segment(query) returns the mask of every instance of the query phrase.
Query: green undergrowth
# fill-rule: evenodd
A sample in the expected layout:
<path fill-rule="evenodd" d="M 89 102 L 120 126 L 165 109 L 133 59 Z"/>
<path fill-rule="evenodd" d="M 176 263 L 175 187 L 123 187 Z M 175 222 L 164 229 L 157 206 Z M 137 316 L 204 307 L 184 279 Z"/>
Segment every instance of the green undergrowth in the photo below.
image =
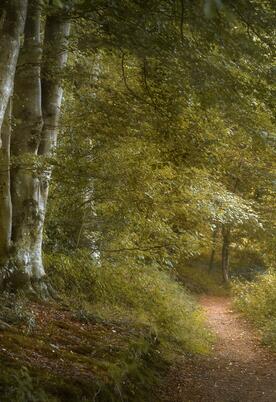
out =
<path fill-rule="evenodd" d="M 99 266 L 93 265 L 87 253 L 80 253 L 73 258 L 62 255 L 47 256 L 46 263 L 50 277 L 57 286 L 60 292 L 74 298 L 83 297 L 83 301 L 93 309 L 103 318 L 119 320 L 126 319 L 142 325 L 148 325 L 158 338 L 161 343 L 167 347 L 178 345 L 190 352 L 205 352 L 208 348 L 208 335 L 205 330 L 202 315 L 193 297 L 167 273 L 153 266 L 135 265 L 127 264 L 116 266 L 109 265 Z"/>
<path fill-rule="evenodd" d="M 126 264 L 119 267 L 110 265 L 100 266 L 94 263 L 86 253 L 79 253 L 73 256 L 49 255 L 44 258 L 50 279 L 61 296 L 63 301 L 56 304 L 46 304 L 28 303 L 23 298 L 11 303 L 3 301 L 1 309 L 6 305 L 9 310 L 11 328 L 0 332 L 0 387 L 1 401 L 14 401 L 23 402 L 34 401 L 145 402 L 158 400 L 155 391 L 173 360 L 186 353 L 207 353 L 211 340 L 211 334 L 206 330 L 201 312 L 190 294 L 168 274 L 152 266 L 133 266 Z M 16 313 L 10 305 L 17 306 Z"/>
<path fill-rule="evenodd" d="M 274 270 L 258 276 L 255 281 L 249 282 L 240 282 L 236 281 L 233 285 L 233 290 L 235 305 L 241 311 L 260 329 L 263 335 L 263 343 L 276 351 L 276 274 Z"/>
<path fill-rule="evenodd" d="M 210 294 L 218 296 L 225 296 L 229 294 L 229 289 L 222 281 L 222 276 L 220 270 L 216 267 L 210 274 L 208 271 L 208 266 L 205 264 L 197 261 L 192 264 L 182 264 L 176 267 L 176 274 L 178 278 L 184 285 L 188 289 L 192 292 L 196 294 Z"/>

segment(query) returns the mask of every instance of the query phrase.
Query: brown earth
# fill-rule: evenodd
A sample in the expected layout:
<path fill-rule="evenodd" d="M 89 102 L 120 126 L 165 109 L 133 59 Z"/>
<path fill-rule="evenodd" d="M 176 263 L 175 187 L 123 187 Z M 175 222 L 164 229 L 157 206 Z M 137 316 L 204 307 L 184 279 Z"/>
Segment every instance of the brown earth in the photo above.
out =
<path fill-rule="evenodd" d="M 78 309 L 76 300 L 76 307 L 62 303 L 27 303 L 22 310 L 11 308 L 4 318 L 13 320 L 12 325 L 7 324 L 0 326 L 0 402 L 12 402 L 51 401 L 72 402 L 85 401 L 90 402 L 99 401 L 122 401 L 121 395 L 138 395 L 140 401 L 145 400 L 142 395 L 146 394 L 143 390 L 143 377 L 135 374 L 143 371 L 146 353 L 152 351 L 154 346 L 149 340 L 149 333 L 147 328 L 135 327 L 127 320 L 116 321 L 103 319 L 92 313 Z M 22 312 L 28 313 L 27 318 L 20 322 L 15 321 Z M 28 316 L 33 320 L 34 325 L 30 326 Z M 15 316 L 15 309 L 20 313 Z M 9 301 L 5 304 L 10 307 Z"/>
<path fill-rule="evenodd" d="M 216 335 L 216 340 L 212 352 L 209 356 L 191 357 L 184 356 L 170 372 L 166 386 L 162 390 L 162 401 L 169 402 L 276 402 L 276 355 L 261 347 L 259 336 L 241 316 L 233 311 L 230 298 L 205 296 L 199 299 L 203 307 L 210 327 Z"/>

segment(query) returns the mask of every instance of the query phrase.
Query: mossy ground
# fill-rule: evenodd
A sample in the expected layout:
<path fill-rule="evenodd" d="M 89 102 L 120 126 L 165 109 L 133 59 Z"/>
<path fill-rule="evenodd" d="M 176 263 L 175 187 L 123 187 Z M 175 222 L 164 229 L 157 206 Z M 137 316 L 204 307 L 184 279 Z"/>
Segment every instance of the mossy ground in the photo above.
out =
<path fill-rule="evenodd" d="M 166 367 L 166 362 L 160 358 L 157 341 L 151 335 L 146 328 L 134 328 L 131 323 L 117 323 L 90 319 L 82 320 L 72 311 L 67 307 L 61 307 L 55 304 L 46 304 L 32 303 L 27 306 L 31 311 L 36 323 L 32 330 L 24 323 L 5 331 L 0 331 L 0 385 L 1 401 L 16 401 L 20 402 L 37 401 L 135 401 L 139 402 L 148 400 L 153 385 L 158 381 L 158 377 Z"/>

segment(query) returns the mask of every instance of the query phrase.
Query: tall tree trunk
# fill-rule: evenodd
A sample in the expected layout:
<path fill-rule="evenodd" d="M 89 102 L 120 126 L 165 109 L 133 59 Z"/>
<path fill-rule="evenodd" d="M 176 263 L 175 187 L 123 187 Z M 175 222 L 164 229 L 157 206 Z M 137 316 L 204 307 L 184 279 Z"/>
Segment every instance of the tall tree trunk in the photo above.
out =
<path fill-rule="evenodd" d="M 214 261 L 216 246 L 216 241 L 217 237 L 218 229 L 216 226 L 212 234 L 212 248 L 209 263 L 209 273 L 213 271 L 214 265 Z"/>
<path fill-rule="evenodd" d="M 54 147 L 56 146 L 58 127 L 63 91 L 61 84 L 62 78 L 62 73 L 67 61 L 68 51 L 67 53 L 68 38 L 70 30 L 70 22 L 59 16 L 51 16 L 47 18 L 45 30 L 42 76 L 42 100 L 43 122 L 44 122 L 41 140 L 39 147 L 39 155 L 50 156 Z"/>
<path fill-rule="evenodd" d="M 60 16 L 51 16 L 47 18 L 45 26 L 43 63 L 41 59 L 41 5 L 39 0 L 6 0 L 0 7 L 0 129 L 0 264 L 8 258 L 7 273 L 2 275 L 1 284 L 3 279 L 15 288 L 22 287 L 48 292 L 43 280 L 45 273 L 42 261 L 42 239 L 51 168 L 38 171 L 40 161 L 51 154 L 57 138 L 57 130 L 62 97 L 61 73 L 67 59 L 67 41 L 69 33 L 69 22 Z M 14 130 L 11 138 L 10 117 L 6 108 L 14 87 L 13 114 Z M 20 37 L 24 29 L 24 42 L 19 55 Z M 10 178 L 10 150 L 13 160 L 13 164 Z M 43 64 L 43 85 L 41 77 L 41 68 Z M 3 125 L 5 113 L 6 117 Z"/>
<path fill-rule="evenodd" d="M 223 227 L 222 230 L 222 242 L 223 240 L 222 247 L 222 272 L 223 280 L 226 284 L 227 283 L 229 282 L 229 259 L 230 239 L 230 229 L 228 228 Z"/>
<path fill-rule="evenodd" d="M 37 153 L 41 136 L 42 124 L 41 91 L 41 81 L 40 77 L 41 61 L 40 20 L 41 7 L 38 0 L 30 0 L 29 3 L 25 29 L 24 43 L 20 53 L 15 78 L 13 115 L 15 123 L 11 145 L 11 150 L 15 165 L 12 170 L 11 192 L 12 196 L 13 212 L 12 232 L 13 252 L 13 262 L 15 273 L 14 278 L 16 282 L 35 283 L 45 276 L 43 267 L 41 255 L 37 250 L 38 234 L 38 228 L 41 223 L 41 199 L 38 173 L 36 168 L 37 160 Z"/>
<path fill-rule="evenodd" d="M 11 210 L 10 187 L 10 175 L 9 171 L 10 167 L 10 109 L 8 106 L 13 90 L 14 77 L 17 63 L 20 45 L 20 38 L 23 32 L 25 23 L 27 4 L 27 0 L 6 0 L 1 3 L 0 14 L 0 264 L 1 268 L 5 264 L 10 245 L 11 229 Z M 3 278 L 3 272 L 1 269 L 1 281 Z"/>
<path fill-rule="evenodd" d="M 62 85 L 62 73 L 67 61 L 67 52 L 68 38 L 70 31 L 70 25 L 68 21 L 59 16 L 52 16 L 47 18 L 45 29 L 44 50 L 43 56 L 42 79 L 42 97 L 43 125 L 41 141 L 39 147 L 38 153 L 45 158 L 50 157 L 57 143 L 58 126 L 63 93 Z M 48 167 L 44 171 L 40 177 L 41 214 L 41 224 L 38 228 L 39 238 L 38 247 L 40 254 L 42 251 L 43 230 L 49 189 L 49 183 L 51 178 L 52 168 Z"/>

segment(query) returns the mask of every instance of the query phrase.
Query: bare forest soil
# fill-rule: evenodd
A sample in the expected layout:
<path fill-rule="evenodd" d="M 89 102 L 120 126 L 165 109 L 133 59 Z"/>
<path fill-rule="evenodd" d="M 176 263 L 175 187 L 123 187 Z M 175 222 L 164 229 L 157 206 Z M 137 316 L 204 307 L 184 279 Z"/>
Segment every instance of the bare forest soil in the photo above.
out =
<path fill-rule="evenodd" d="M 216 340 L 211 354 L 207 356 L 199 356 L 183 357 L 170 371 L 167 382 L 161 393 L 163 402 L 246 402 L 276 402 L 276 355 L 261 347 L 259 336 L 241 316 L 232 309 L 230 298 L 209 296 L 203 296 L 200 300 L 205 312 L 209 326 L 216 335 Z"/>

